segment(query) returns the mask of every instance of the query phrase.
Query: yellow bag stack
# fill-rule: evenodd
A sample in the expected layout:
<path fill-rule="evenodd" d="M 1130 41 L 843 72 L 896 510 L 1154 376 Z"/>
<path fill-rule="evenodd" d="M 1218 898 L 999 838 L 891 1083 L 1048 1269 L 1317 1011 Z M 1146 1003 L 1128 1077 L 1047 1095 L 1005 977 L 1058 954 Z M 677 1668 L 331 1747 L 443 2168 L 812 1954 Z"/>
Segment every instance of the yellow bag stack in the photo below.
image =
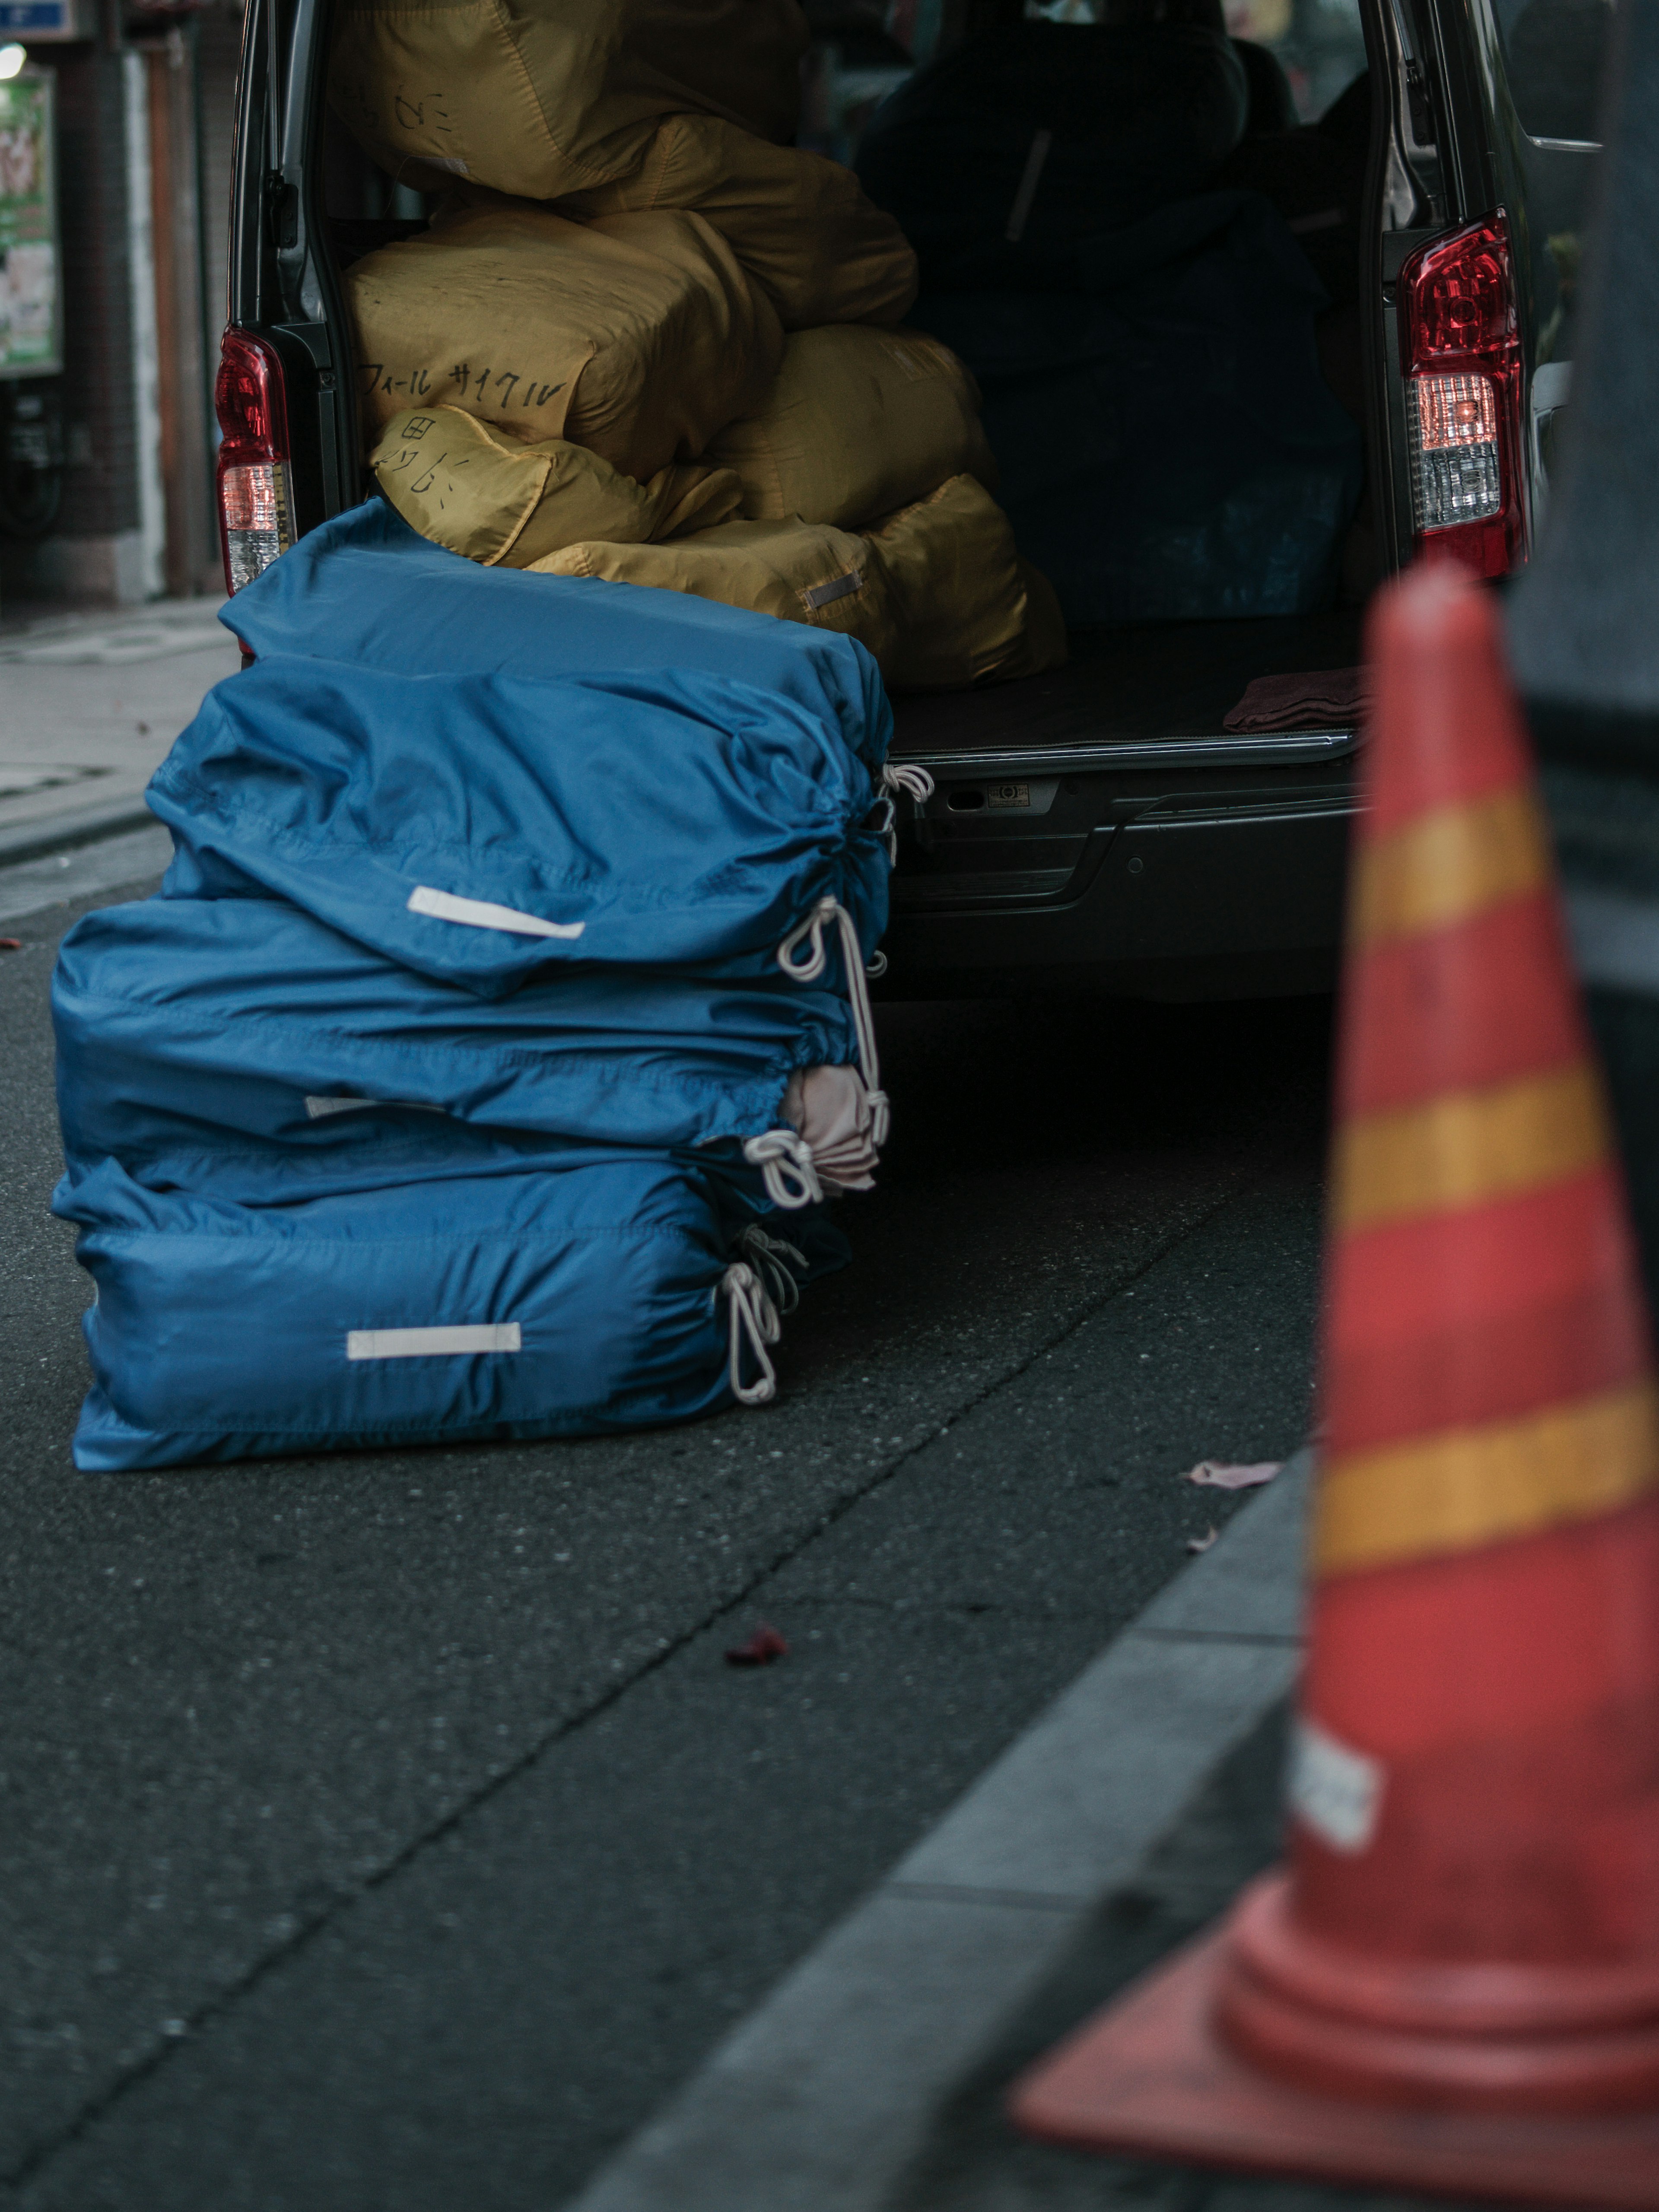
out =
<path fill-rule="evenodd" d="M 734 470 L 743 484 L 744 515 L 768 520 L 795 516 L 843 526 L 857 526 L 917 500 L 953 475 L 969 474 L 994 493 L 996 468 L 979 420 L 979 393 L 969 374 L 948 348 L 920 333 L 845 325 L 799 331 L 787 341 L 781 368 L 763 407 L 719 432 L 708 447 L 708 458 Z"/>
<path fill-rule="evenodd" d="M 418 403 L 453 404 L 522 440 L 568 438 L 642 483 L 676 459 L 695 459 L 724 424 L 762 402 L 782 356 L 783 336 L 771 304 L 749 281 L 720 234 L 696 213 L 661 210 L 578 224 L 540 208 L 500 204 L 463 210 L 421 236 L 374 251 L 349 270 L 345 282 L 356 327 L 365 435 L 375 440 L 398 413 Z"/>
<path fill-rule="evenodd" d="M 426 190 L 456 176 L 541 201 L 591 189 L 634 173 L 663 116 L 692 111 L 717 116 L 766 141 L 792 138 L 799 110 L 799 63 L 808 43 L 807 23 L 796 0 L 338 0 L 329 70 L 330 104 L 371 156 L 393 176 Z"/>
<path fill-rule="evenodd" d="M 560 438 L 521 444 L 455 407 L 445 404 L 434 410 L 410 410 L 395 418 L 370 460 L 382 489 L 405 521 L 427 538 L 483 564 L 525 568 L 571 542 L 589 537 L 624 543 L 669 538 L 726 521 L 740 508 L 743 488 L 732 471 L 706 464 L 675 465 L 660 471 L 644 485 L 617 471 L 590 450 Z"/>
<path fill-rule="evenodd" d="M 1030 673 L 1065 659 L 1064 628 L 1047 581 L 1018 558 L 1006 518 L 972 477 L 958 476 L 862 534 L 799 520 L 729 522 L 659 544 L 585 543 L 570 545 L 528 564 L 536 571 L 677 590 L 852 635 L 871 650 L 890 684 L 908 689 L 953 688 Z"/>
<path fill-rule="evenodd" d="M 897 323 L 915 301 L 919 279 L 915 255 L 894 218 L 874 207 L 849 169 L 818 154 L 770 144 L 718 118 L 679 114 L 659 126 L 638 169 L 621 181 L 561 199 L 560 211 L 580 221 L 665 208 L 696 210 L 721 233 L 746 270 L 768 295 L 786 331 L 802 331 L 829 323 Z"/>
<path fill-rule="evenodd" d="M 1064 627 L 1047 582 L 1021 561 L 1002 511 L 973 379 L 946 347 L 900 324 L 915 294 L 916 260 L 906 240 L 840 165 L 790 146 L 805 21 L 792 0 L 341 0 L 330 97 L 383 165 L 446 195 L 426 234 L 369 253 L 345 275 L 358 342 L 365 450 L 386 496 L 425 536 L 480 562 L 686 592 L 859 637 L 898 688 L 951 688 L 1034 672 L 1065 659 Z"/>

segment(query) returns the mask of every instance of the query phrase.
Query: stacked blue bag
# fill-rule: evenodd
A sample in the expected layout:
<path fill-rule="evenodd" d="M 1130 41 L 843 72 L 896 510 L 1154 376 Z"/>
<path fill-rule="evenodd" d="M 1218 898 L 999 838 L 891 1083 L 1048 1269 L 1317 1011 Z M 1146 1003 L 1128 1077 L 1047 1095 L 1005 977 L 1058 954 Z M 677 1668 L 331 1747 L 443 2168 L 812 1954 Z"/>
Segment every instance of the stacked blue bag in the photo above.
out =
<path fill-rule="evenodd" d="M 419 540 L 376 500 L 307 538 L 227 611 L 257 660 L 212 692 L 150 787 L 176 855 L 156 898 L 90 915 L 66 937 L 53 989 L 66 1172 L 55 1199 L 98 1285 L 86 1328 L 95 1379 L 75 1439 L 77 1464 L 105 1469 L 413 1441 L 582 1434 L 677 1419 L 773 1394 L 769 1346 L 802 1284 L 847 1256 L 819 1201 L 846 1169 L 848 1102 L 872 1156 L 886 1127 L 864 974 L 885 923 L 890 812 L 882 765 L 890 721 L 872 662 L 850 641 L 633 587 L 485 570 Z M 826 1150 L 799 1104 L 827 1075 L 844 1125 Z M 467 619 L 443 635 L 458 593 Z"/>

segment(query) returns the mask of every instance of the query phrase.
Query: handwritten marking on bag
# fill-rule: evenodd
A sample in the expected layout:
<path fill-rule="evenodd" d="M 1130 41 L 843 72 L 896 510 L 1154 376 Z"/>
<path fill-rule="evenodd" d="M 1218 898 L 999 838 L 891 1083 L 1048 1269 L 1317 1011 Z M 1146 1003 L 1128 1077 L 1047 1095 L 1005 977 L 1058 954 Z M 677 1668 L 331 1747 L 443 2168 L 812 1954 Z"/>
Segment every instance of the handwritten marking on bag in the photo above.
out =
<path fill-rule="evenodd" d="M 564 388 L 563 381 L 539 384 L 534 377 L 526 378 L 520 372 L 497 372 L 489 368 L 474 372 L 468 362 L 452 366 L 448 380 L 459 385 L 463 398 L 466 397 L 470 382 L 477 376 L 477 391 L 472 394 L 475 402 L 482 402 L 492 378 L 506 390 L 497 394 L 496 404 L 504 407 L 511 402 L 514 389 L 522 382 L 526 388 L 519 404 L 526 409 L 544 406 L 550 398 Z"/>
<path fill-rule="evenodd" d="M 386 1329 L 350 1330 L 347 1335 L 347 1359 L 354 1362 L 397 1358 L 486 1353 L 517 1353 L 522 1349 L 520 1324 L 512 1322 Z"/>
<path fill-rule="evenodd" d="M 1291 1811 L 1331 1848 L 1353 1856 L 1368 1849 L 1376 1830 L 1387 1775 L 1381 1762 L 1341 1742 L 1310 1720 L 1299 1717 L 1295 1727 L 1286 1796 Z"/>
<path fill-rule="evenodd" d="M 569 939 L 578 939 L 585 933 L 585 922 L 558 923 L 505 906 L 454 895 L 430 886 L 420 885 L 411 891 L 406 904 L 410 912 L 475 927 L 489 928 L 530 936 Z"/>
<path fill-rule="evenodd" d="M 447 448 L 433 456 L 400 447 L 394 454 L 376 462 L 376 473 L 381 475 L 399 473 L 416 466 L 422 467 L 422 473 L 419 479 L 411 481 L 408 487 L 410 494 L 417 497 L 433 490 L 438 471 L 447 464 L 453 471 L 471 466 L 475 457 L 463 454 L 452 459 Z"/>
<path fill-rule="evenodd" d="M 384 363 L 362 363 L 360 372 L 365 379 L 363 389 L 367 395 L 379 392 L 392 392 L 406 389 L 411 398 L 424 398 L 431 388 L 428 371 L 417 368 L 404 377 L 393 376 Z"/>
<path fill-rule="evenodd" d="M 549 383 L 514 372 L 497 372 L 489 368 L 475 373 L 469 364 L 456 364 L 449 370 L 447 381 L 459 385 L 462 398 L 465 398 L 476 376 L 476 389 L 471 394 L 474 404 L 482 404 L 492 379 L 501 388 L 492 404 L 503 410 L 509 405 L 518 386 L 525 386 L 517 401 L 522 410 L 544 407 L 551 398 L 565 388 L 564 380 Z M 407 392 L 411 398 L 425 398 L 433 390 L 431 374 L 424 366 L 412 368 L 404 375 L 393 374 L 388 365 L 382 362 L 360 364 L 364 394 Z"/>

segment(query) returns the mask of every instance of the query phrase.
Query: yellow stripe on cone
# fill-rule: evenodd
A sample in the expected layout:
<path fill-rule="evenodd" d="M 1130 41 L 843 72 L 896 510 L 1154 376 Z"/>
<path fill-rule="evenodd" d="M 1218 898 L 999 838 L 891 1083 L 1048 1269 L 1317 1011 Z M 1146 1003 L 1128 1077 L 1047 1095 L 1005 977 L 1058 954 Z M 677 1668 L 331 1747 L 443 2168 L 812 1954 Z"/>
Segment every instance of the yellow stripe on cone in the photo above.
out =
<path fill-rule="evenodd" d="M 1615 1390 L 1516 1419 L 1343 1455 L 1323 1465 L 1316 1499 L 1312 1552 L 1317 1573 L 1344 1573 L 1473 1548 L 1613 1511 L 1659 1486 L 1659 1397 L 1646 1379 Z"/>
<path fill-rule="evenodd" d="M 1436 809 L 1365 847 L 1357 856 L 1350 924 L 1350 945 L 1360 948 L 1455 925 L 1551 880 L 1550 849 L 1539 810 L 1529 790 L 1509 789 L 1468 803 Z"/>
<path fill-rule="evenodd" d="M 1449 1093 L 1421 1104 L 1358 1117 L 1340 1130 L 1334 1150 L 1334 1215 L 1341 1231 L 1365 1229 L 1413 1216 L 1463 1207 L 1521 1193 L 1582 1171 L 1607 1157 L 1608 1139 L 1600 1085 L 1591 1069 L 1580 1065 L 1478 1091 Z"/>

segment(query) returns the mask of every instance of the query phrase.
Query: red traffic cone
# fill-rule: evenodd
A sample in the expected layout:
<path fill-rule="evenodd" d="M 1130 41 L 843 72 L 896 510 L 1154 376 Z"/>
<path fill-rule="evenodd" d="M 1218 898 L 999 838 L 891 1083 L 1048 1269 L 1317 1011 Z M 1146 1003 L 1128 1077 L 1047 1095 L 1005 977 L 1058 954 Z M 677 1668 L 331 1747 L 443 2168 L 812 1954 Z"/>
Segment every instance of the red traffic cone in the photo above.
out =
<path fill-rule="evenodd" d="M 1017 2087 L 1013 2115 L 1029 2132 L 1080 2146 L 1338 2180 L 1659 2212 L 1659 1429 L 1646 1327 L 1603 1107 L 1565 958 L 1548 851 L 1489 598 L 1449 571 L 1419 570 L 1383 596 L 1370 637 L 1377 690 L 1351 902 L 1322 1367 L 1325 1432 L 1313 1521 L 1310 1642 L 1289 1786 L 1290 1864 L 1248 1889 L 1227 1922 L 1130 1991 Z"/>

